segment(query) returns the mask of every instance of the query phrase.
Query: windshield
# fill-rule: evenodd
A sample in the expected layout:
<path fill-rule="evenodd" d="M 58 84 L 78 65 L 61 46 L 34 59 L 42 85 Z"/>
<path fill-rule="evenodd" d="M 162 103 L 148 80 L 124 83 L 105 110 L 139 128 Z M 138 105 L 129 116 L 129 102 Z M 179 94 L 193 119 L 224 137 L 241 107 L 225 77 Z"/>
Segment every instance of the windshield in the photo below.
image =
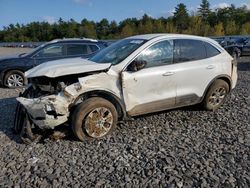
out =
<path fill-rule="evenodd" d="M 19 55 L 20 57 L 27 56 L 35 52 L 36 51 L 37 51 L 41 48 L 45 46 L 45 44 L 48 44 L 46 43 L 44 44 L 42 44 L 28 52 L 29 53 L 24 53 Z"/>
<path fill-rule="evenodd" d="M 140 46 L 146 42 L 146 40 L 138 39 L 125 39 L 115 43 L 104 49 L 91 58 L 89 59 L 92 61 L 98 63 L 110 63 L 113 65 L 115 65 L 119 63 L 125 59 L 127 57 L 134 51 L 140 47 Z"/>

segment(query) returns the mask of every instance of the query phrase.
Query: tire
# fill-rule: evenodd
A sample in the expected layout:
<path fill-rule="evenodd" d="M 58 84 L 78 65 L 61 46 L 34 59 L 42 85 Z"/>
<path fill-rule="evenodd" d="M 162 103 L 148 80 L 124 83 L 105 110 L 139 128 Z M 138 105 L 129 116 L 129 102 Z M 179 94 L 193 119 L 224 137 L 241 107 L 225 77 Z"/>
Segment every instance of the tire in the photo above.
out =
<path fill-rule="evenodd" d="M 27 84 L 27 81 L 24 75 L 24 73 L 18 70 L 12 70 L 8 72 L 7 73 L 4 78 L 4 85 L 9 88 L 13 88 L 22 87 Z"/>
<path fill-rule="evenodd" d="M 203 101 L 203 106 L 206 110 L 213 111 L 217 110 L 223 103 L 226 97 L 229 92 L 229 86 L 224 80 L 218 79 L 211 85 Z"/>
<path fill-rule="evenodd" d="M 86 100 L 76 107 L 76 108 L 72 116 L 72 128 L 75 135 L 79 140 L 83 141 L 90 138 L 101 138 L 107 135 L 112 132 L 115 128 L 117 123 L 118 117 L 117 111 L 114 105 L 110 102 L 109 101 L 99 97 L 94 97 Z"/>
<path fill-rule="evenodd" d="M 238 58 L 241 56 L 241 50 L 240 49 L 236 47 L 235 49 L 234 47 L 233 55 L 232 53 L 233 58 L 237 59 Z"/>

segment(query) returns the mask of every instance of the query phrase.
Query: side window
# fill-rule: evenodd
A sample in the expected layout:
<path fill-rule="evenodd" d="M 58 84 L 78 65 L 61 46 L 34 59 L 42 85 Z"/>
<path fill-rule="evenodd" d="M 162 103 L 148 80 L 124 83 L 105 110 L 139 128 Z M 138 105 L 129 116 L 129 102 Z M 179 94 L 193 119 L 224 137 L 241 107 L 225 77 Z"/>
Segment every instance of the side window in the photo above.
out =
<path fill-rule="evenodd" d="M 165 65 L 170 64 L 173 62 L 173 40 L 167 41 L 168 40 L 160 42 L 156 44 L 155 44 L 142 52 L 136 59 L 136 61 L 144 61 L 148 64 L 146 64 L 146 68 L 148 67 L 152 67 Z"/>
<path fill-rule="evenodd" d="M 67 55 L 85 55 L 89 54 L 88 49 L 87 47 L 89 47 L 85 44 L 68 44 L 67 47 Z"/>
<path fill-rule="evenodd" d="M 93 53 L 99 50 L 99 48 L 95 45 L 89 45 L 90 49 L 91 49 L 91 53 Z"/>
<path fill-rule="evenodd" d="M 221 53 L 220 52 L 220 51 L 210 44 L 206 42 L 204 42 L 205 47 L 206 49 L 206 53 L 208 58 L 211 57 L 215 56 Z"/>
<path fill-rule="evenodd" d="M 175 40 L 174 41 L 174 62 L 177 63 L 198 60 L 207 58 L 206 57 L 206 51 L 202 41 L 197 40 L 185 39 L 177 39 Z"/>
<path fill-rule="evenodd" d="M 53 44 L 55 45 L 50 45 L 40 50 L 35 56 L 37 58 L 44 58 L 55 57 L 59 57 L 64 55 L 63 52 L 63 45 L 61 44 Z"/>

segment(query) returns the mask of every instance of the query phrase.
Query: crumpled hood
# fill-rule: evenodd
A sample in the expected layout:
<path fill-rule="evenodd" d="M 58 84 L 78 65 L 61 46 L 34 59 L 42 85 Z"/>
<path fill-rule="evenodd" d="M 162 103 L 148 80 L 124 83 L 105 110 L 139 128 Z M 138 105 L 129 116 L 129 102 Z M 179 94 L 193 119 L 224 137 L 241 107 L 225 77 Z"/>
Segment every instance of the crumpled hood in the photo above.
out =
<path fill-rule="evenodd" d="M 110 63 L 106 63 L 100 64 L 102 63 L 96 63 L 80 57 L 78 58 L 70 58 L 51 61 L 41 64 L 25 72 L 25 76 L 28 78 L 44 76 L 52 78 L 63 76 L 67 75 L 84 73 L 88 72 L 99 71 L 108 69 L 111 65 Z"/>

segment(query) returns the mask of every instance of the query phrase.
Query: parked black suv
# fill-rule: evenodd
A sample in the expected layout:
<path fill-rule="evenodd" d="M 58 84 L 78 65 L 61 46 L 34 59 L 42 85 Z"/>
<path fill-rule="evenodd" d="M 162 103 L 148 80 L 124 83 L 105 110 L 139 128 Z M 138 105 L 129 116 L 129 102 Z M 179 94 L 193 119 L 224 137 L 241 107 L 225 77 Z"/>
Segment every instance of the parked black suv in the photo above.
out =
<path fill-rule="evenodd" d="M 22 54 L 15 56 L 10 57 L 0 58 L 0 84 L 6 86 L 10 88 L 23 86 L 26 82 L 24 75 L 24 72 L 33 67 L 45 62 L 64 58 L 81 57 L 86 58 L 90 58 L 102 49 L 108 46 L 107 42 L 90 39 L 82 38 L 84 39 L 57 39 L 47 43 L 41 45 L 30 52 L 26 54 Z"/>
<path fill-rule="evenodd" d="M 228 45 L 224 47 L 230 55 L 231 55 L 236 58 L 240 57 L 241 56 L 245 56 L 250 55 L 250 37 L 245 37 L 243 38 L 239 38 L 232 42 Z"/>

